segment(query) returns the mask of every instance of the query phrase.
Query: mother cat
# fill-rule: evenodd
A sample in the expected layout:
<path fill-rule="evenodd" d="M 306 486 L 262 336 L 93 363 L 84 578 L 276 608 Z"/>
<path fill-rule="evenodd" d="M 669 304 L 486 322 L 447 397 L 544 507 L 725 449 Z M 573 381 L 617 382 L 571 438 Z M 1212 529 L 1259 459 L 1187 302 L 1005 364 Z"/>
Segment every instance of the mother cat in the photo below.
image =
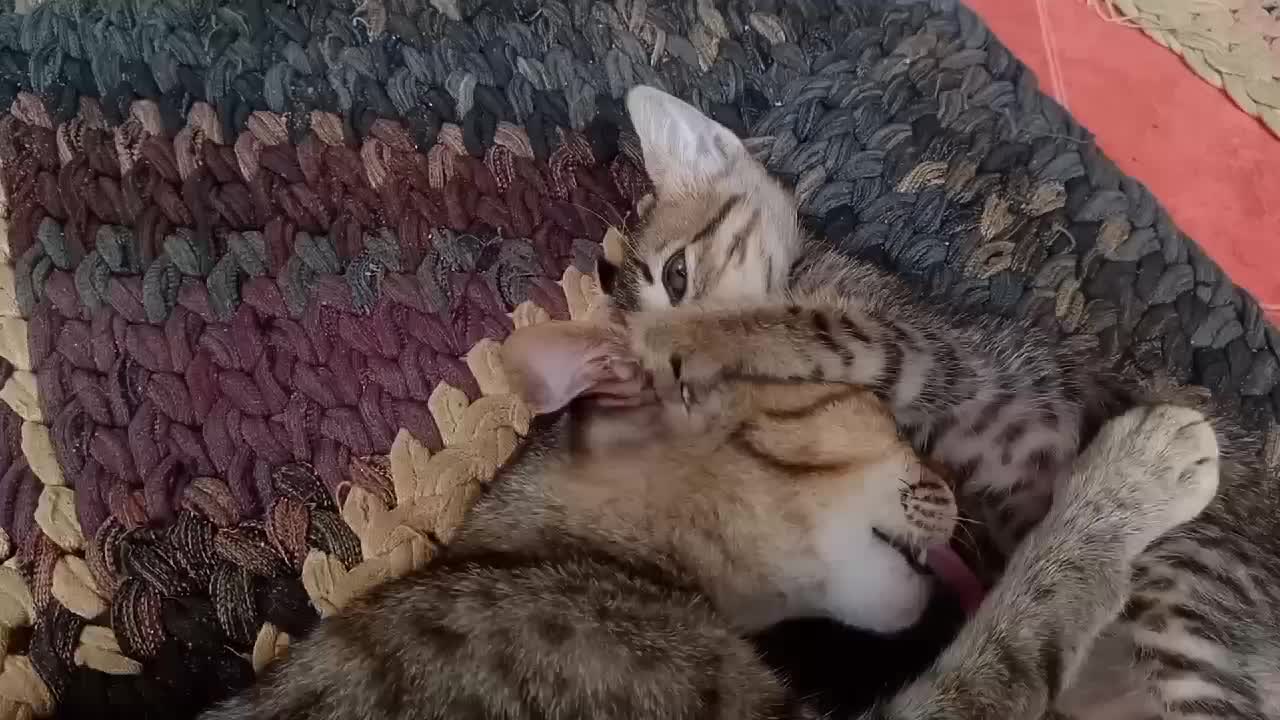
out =
<path fill-rule="evenodd" d="M 977 316 L 920 300 L 894 277 L 808 241 L 800 230 L 794 197 L 769 176 L 734 134 L 682 101 L 652 88 L 632 89 L 627 101 L 657 197 L 642 210 L 642 226 L 627 242 L 621 268 L 602 268 L 602 277 L 622 309 L 651 311 L 630 317 L 633 346 L 668 397 L 694 400 L 724 378 L 843 382 L 875 388 L 920 452 L 957 471 L 962 493 L 981 508 L 987 525 L 1006 552 L 1041 518 L 1068 475 L 1082 437 L 1122 399 L 1102 382 L 1091 357 L 1014 320 Z M 1064 709 L 1114 712 L 1117 717 L 1280 717 L 1280 491 L 1259 467 L 1257 443 L 1223 421 L 1215 423 L 1224 439 L 1223 485 L 1219 497 L 1198 521 L 1167 536 L 1137 561 L 1132 600 L 1096 656 L 1100 676 L 1060 703 Z M 987 692 L 1000 692 L 995 676 Z"/>

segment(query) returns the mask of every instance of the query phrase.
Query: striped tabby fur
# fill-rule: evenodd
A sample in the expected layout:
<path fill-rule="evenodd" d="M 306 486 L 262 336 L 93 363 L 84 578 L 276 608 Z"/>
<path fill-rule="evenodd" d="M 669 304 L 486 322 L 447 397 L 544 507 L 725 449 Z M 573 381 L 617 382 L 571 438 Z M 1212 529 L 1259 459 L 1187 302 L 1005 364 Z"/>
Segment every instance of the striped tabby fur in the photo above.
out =
<path fill-rule="evenodd" d="M 248 691 L 205 714 L 206 720 L 476 720 L 617 718 L 627 720 L 816 720 L 817 716 L 764 666 L 724 602 L 725 586 L 774 571 L 761 565 L 760 544 L 779 543 L 799 561 L 804 549 L 787 543 L 806 536 L 823 505 L 795 501 L 807 485 L 821 501 L 838 489 L 822 478 L 839 464 L 856 486 L 864 472 L 861 454 L 832 446 L 816 447 L 820 468 L 794 429 L 727 442 L 746 422 L 808 423 L 807 434 L 823 437 L 833 408 L 853 402 L 851 418 L 865 416 L 864 395 L 819 385 L 764 389 L 742 382 L 729 403 L 705 394 L 691 408 L 669 407 L 659 414 L 602 416 L 580 405 L 537 421 L 528 441 L 495 479 L 440 562 L 408 577 L 386 583 L 326 620 Z M 1010 571 L 958 642 L 927 677 L 866 717 L 870 720 L 1034 717 L 1073 672 L 1090 636 L 1124 599 L 1130 559 L 1155 537 L 1198 513 L 1213 495 L 1217 475 L 1214 435 L 1197 412 L 1168 406 L 1134 411 L 1105 427 L 1064 488 L 1065 500 L 1014 557 Z M 645 437 L 645 442 L 614 444 L 617 432 L 592 433 L 590 425 L 621 421 Z M 983 693 L 993 679 L 1009 690 L 995 698 Z M 763 470 L 753 476 L 739 473 L 758 459 Z M 880 436 L 883 427 L 842 427 Z M 769 514 L 752 513 L 749 506 L 767 502 Z M 862 578 L 872 588 L 884 588 L 883 578 Z M 857 508 L 839 511 L 856 525 Z"/>
<path fill-rule="evenodd" d="M 581 399 L 558 417 L 545 418 L 471 511 L 440 564 L 376 590 L 325 622 L 255 689 L 207 716 L 211 718 L 782 718 L 791 714 L 784 691 L 742 637 L 789 616 L 829 615 L 868 629 L 893 631 L 915 623 L 929 599 L 932 581 L 899 551 L 945 541 L 952 534 L 956 510 L 951 492 L 899 437 L 890 415 L 872 394 L 845 386 L 738 382 L 711 389 L 691 411 L 681 403 L 612 409 Z M 615 333 L 584 323 L 549 323 L 517 331 L 503 347 L 504 364 L 519 391 L 538 406 L 547 402 L 546 389 L 574 385 L 573 362 L 590 368 L 601 353 L 622 348 Z"/>
<path fill-rule="evenodd" d="M 629 318 L 634 348 L 667 395 L 698 394 L 725 378 L 841 382 L 868 387 L 884 400 L 919 452 L 954 471 L 962 507 L 972 508 L 1005 554 L 1044 516 L 1071 469 L 1079 445 L 1106 418 L 1144 394 L 1102 374 L 1088 352 L 1016 320 L 982 316 L 922 299 L 902 282 L 874 267 L 809 242 L 800 230 L 794 197 L 773 180 L 733 134 L 679 100 L 649 88 L 637 88 L 627 100 L 656 192 L 642 212 L 642 225 L 624 244 L 620 266 L 601 269 L 618 307 L 635 312 Z M 1117 716 L 1280 718 L 1280 636 L 1275 631 L 1280 601 L 1273 586 L 1280 573 L 1280 490 L 1260 466 L 1257 438 L 1243 434 L 1226 418 L 1214 422 L 1225 445 L 1224 492 L 1199 521 L 1168 535 L 1138 560 L 1131 603 L 1105 634 L 1097 661 L 1114 659 L 1115 666 L 1077 682 L 1090 690 L 1062 698 L 1061 708 L 1077 710 L 1104 694 Z M 982 697 L 1002 691 L 995 674 Z M 1094 552 L 1091 547 L 1070 543 L 1072 553 Z M 993 642 L 976 633 L 966 633 L 971 641 Z M 1035 657 L 1023 657 L 1027 667 L 1038 667 Z"/>

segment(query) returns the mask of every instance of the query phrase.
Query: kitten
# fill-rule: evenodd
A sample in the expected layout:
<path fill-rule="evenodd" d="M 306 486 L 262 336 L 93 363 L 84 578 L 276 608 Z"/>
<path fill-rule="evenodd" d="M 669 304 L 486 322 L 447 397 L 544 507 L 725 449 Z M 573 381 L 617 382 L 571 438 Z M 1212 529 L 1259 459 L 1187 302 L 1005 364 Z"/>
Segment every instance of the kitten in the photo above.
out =
<path fill-rule="evenodd" d="M 809 242 L 801 231 L 794 196 L 770 177 L 734 134 L 676 98 L 645 86 L 630 92 L 628 105 L 656 191 L 616 273 L 601 269 L 617 305 L 626 310 L 690 309 L 691 314 L 636 316 L 636 348 L 667 386 L 707 384 L 724 372 L 777 379 L 807 379 L 853 383 L 875 389 L 920 451 L 954 470 L 967 495 L 982 495 L 993 516 L 981 518 L 1007 553 L 1019 536 L 1045 514 L 1055 484 L 1064 476 L 1079 445 L 1084 415 L 1098 412 L 1093 369 L 1038 330 L 1002 318 L 970 317 L 923 305 L 903 282 L 869 265 L 853 262 L 822 245 Z"/>
<path fill-rule="evenodd" d="M 886 457 L 904 461 L 896 436 L 864 394 L 815 383 L 778 388 L 731 382 L 672 404 L 604 407 L 604 402 L 580 399 L 558 414 L 541 417 L 529 440 L 495 480 L 439 563 L 375 589 L 323 623 L 251 690 L 204 715 L 209 720 L 289 718 L 549 718 L 757 719 L 815 718 L 760 661 L 733 616 L 744 606 L 726 601 L 743 592 L 770 594 L 752 581 L 775 573 L 768 554 L 812 533 L 832 511 L 822 501 L 849 491 L 822 476 L 835 470 L 853 489 L 886 477 Z M 1217 478 L 1214 434 L 1195 411 L 1166 407 L 1135 411 L 1107 426 L 1073 473 L 1055 513 L 1015 558 L 1009 574 L 964 633 L 981 633 L 982 642 L 960 641 L 927 676 L 869 718 L 1016 717 L 1002 710 L 1043 708 L 1059 679 L 1022 672 L 1010 653 L 1038 658 L 1058 676 L 1069 677 L 1100 618 L 1118 610 L 1132 557 L 1156 536 L 1196 515 L 1213 495 Z M 600 389 L 625 397 L 629 376 L 606 361 L 612 340 L 563 324 L 521 332 L 507 345 L 526 351 L 514 377 L 540 407 L 555 408 L 571 394 Z M 849 418 L 868 424 L 853 428 L 871 437 L 847 447 L 823 427 Z M 757 423 L 745 452 L 725 430 L 745 423 Z M 1009 695 L 989 700 L 981 691 L 991 676 L 1009 682 Z M 839 508 L 854 526 L 869 507 Z"/>
<path fill-rule="evenodd" d="M 624 408 L 578 407 L 566 441 L 570 453 L 546 460 L 545 479 L 535 484 L 510 483 L 475 511 L 486 520 L 463 531 L 458 542 L 512 550 L 541 542 L 550 531 L 619 544 L 632 554 L 650 547 L 692 573 L 717 607 L 743 633 L 758 631 L 790 617 L 827 616 L 858 628 L 885 633 L 907 628 L 921 618 L 934 588 L 927 564 L 949 571 L 943 578 L 968 608 L 976 607 L 982 590 L 976 580 L 955 571 L 948 545 L 958 515 L 951 490 L 899 437 L 891 415 L 870 392 L 837 385 L 736 382 L 711 388 L 693 404 L 686 401 Z M 589 323 L 549 323 L 517 331 L 504 343 L 503 358 L 516 387 L 538 413 L 553 410 L 614 374 L 607 360 L 625 353 L 621 335 Z"/>
<path fill-rule="evenodd" d="M 1044 515 L 1068 476 L 1082 439 L 1136 395 L 1099 371 L 1088 353 L 1017 320 L 976 315 L 921 299 L 888 273 L 809 241 L 800 230 L 795 197 L 774 181 L 734 134 L 675 97 L 641 86 L 626 100 L 657 195 L 643 211 L 641 226 L 627 241 L 620 267 L 601 267 L 617 308 L 630 310 L 633 348 L 666 397 L 703 393 L 724 378 L 846 383 L 870 388 L 890 407 L 897 423 L 927 459 L 954 470 L 961 507 L 977 515 L 1005 555 Z M 1139 559 L 1133 598 L 1121 622 L 1108 629 L 1107 655 L 1116 655 L 1125 673 L 1104 673 L 1140 714 L 1280 717 L 1280 641 L 1262 627 L 1275 627 L 1280 600 L 1271 586 L 1280 573 L 1275 537 L 1280 536 L 1280 494 L 1259 467 L 1258 442 L 1224 420 L 1215 423 L 1226 442 L 1228 489 L 1202 520 L 1172 534 Z"/>

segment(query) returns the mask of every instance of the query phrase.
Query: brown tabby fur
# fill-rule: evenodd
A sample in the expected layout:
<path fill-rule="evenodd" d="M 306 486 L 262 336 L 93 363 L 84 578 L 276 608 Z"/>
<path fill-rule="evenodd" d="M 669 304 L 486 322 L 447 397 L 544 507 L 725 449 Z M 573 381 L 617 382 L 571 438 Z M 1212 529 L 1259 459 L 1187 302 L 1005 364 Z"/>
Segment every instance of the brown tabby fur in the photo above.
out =
<path fill-rule="evenodd" d="M 829 572 L 814 560 L 813 535 L 834 519 L 841 502 L 879 484 L 894 501 L 877 524 L 884 532 L 916 546 L 947 538 L 956 512 L 947 486 L 920 465 L 881 403 L 868 392 L 818 383 L 799 385 L 729 383 L 688 408 L 666 404 L 614 409 L 579 400 L 561 415 L 544 418 L 473 509 L 441 563 L 372 592 L 324 623 L 257 687 L 207 718 L 472 717 L 778 718 L 795 716 L 782 690 L 741 635 L 776 619 L 816 611 L 804 597 L 823 597 Z"/>
<path fill-rule="evenodd" d="M 998 551 L 980 554 L 998 561 L 1061 500 L 1060 491 L 1079 468 L 1080 445 L 1107 419 L 1152 393 L 1111 373 L 1080 339 L 1061 340 L 1023 320 L 980 315 L 953 301 L 927 295 L 872 264 L 843 254 L 800 231 L 797 198 L 774 179 L 740 139 L 687 103 L 651 87 L 632 88 L 626 101 L 656 193 L 639 226 L 628 236 L 620 266 L 602 274 L 619 309 L 644 311 L 628 316 L 634 350 L 662 395 L 700 394 L 725 378 L 835 382 L 870 388 L 883 400 L 918 453 L 950 469 L 960 501 Z M 1114 616 L 1098 658 L 1119 658 L 1068 689 L 1055 708 L 1081 717 L 1280 718 L 1280 643 L 1276 638 L 1276 533 L 1280 493 L 1259 462 L 1258 441 L 1221 413 L 1213 421 L 1223 445 L 1225 491 L 1198 521 L 1176 530 L 1137 560 L 1132 603 Z M 970 641 L 1003 645 L 1011 659 L 1031 668 L 1044 660 L 1024 653 L 1031 648 L 1061 658 L 1054 646 L 1092 641 L 1092 636 L 1054 636 L 1079 608 L 1049 605 L 1036 583 L 1024 577 L 1023 595 L 1008 594 L 1005 604 L 1032 603 L 1041 617 L 1023 632 L 1048 634 L 1015 639 L 965 630 Z M 1017 673 L 989 674 L 985 687 L 970 686 L 972 705 L 1018 701 Z M 1078 556 L 1113 552 L 1081 538 L 1069 540 L 1043 560 L 1049 570 Z M 1062 689 L 1056 660 L 1027 674 L 1030 683 Z M 911 241 L 912 219 L 904 216 L 892 231 Z M 914 183 L 944 181 L 907 175 L 898 190 Z M 1081 588 L 1104 598 L 1106 587 Z M 1079 582 L 1067 574 L 1057 582 Z"/>
<path fill-rule="evenodd" d="M 579 399 L 566 412 L 545 417 L 474 509 L 441 563 L 375 590 L 323 624 L 255 688 L 205 716 L 213 720 L 260 718 L 549 718 L 812 718 L 763 665 L 740 632 L 761 622 L 815 609 L 856 621 L 858 612 L 898 609 L 892 574 L 914 572 L 901 557 L 889 572 L 863 562 L 897 555 L 869 531 L 882 530 L 915 547 L 954 522 L 954 501 L 897 437 L 894 421 L 915 407 L 899 398 L 907 387 L 912 399 L 945 400 L 956 387 L 927 384 L 899 351 L 868 355 L 881 377 L 893 369 L 892 381 L 873 387 L 898 414 L 891 417 L 867 391 L 806 380 L 781 384 L 753 378 L 719 378 L 657 405 L 607 410 Z M 1063 479 L 1049 514 L 1011 557 L 1006 574 L 957 640 L 926 675 L 866 717 L 887 720 L 1037 718 L 1050 709 L 1128 596 L 1133 560 L 1158 536 L 1198 515 L 1217 490 L 1218 452 L 1214 433 L 1197 411 L 1166 406 L 1136 409 L 1107 424 L 1074 464 L 1018 466 Z M 532 377 L 540 400 L 583 390 L 576 376 L 556 376 L 545 358 Z M 849 558 L 823 556 L 818 547 L 839 535 L 847 523 Z M 850 504 L 867 490 L 887 490 L 893 507 Z M 820 343 L 831 331 L 814 314 L 806 320 Z M 919 349 L 937 337 L 905 337 Z M 995 380 L 1018 380 L 1003 364 Z"/>
<path fill-rule="evenodd" d="M 469 719 L 815 719 L 769 671 L 731 621 L 714 607 L 697 568 L 684 565 L 688 557 L 614 532 L 615 520 L 564 523 L 566 508 L 543 490 L 558 485 L 574 409 L 561 416 L 544 418 L 466 523 L 467 527 L 441 563 L 376 589 L 323 623 L 253 689 L 205 715 L 208 720 Z M 866 717 L 887 720 L 1036 718 L 1074 673 L 1093 636 L 1124 601 L 1132 558 L 1159 534 L 1197 514 L 1212 496 L 1218 476 L 1213 432 L 1195 411 L 1167 408 L 1135 410 L 1105 427 L 1065 487 L 1061 502 L 1012 559 L 1009 572 L 953 646 L 925 677 Z M 713 512 L 701 519 L 721 523 L 696 529 L 712 540 L 724 518 Z M 1063 552 L 1075 544 L 1092 550 L 1081 555 Z M 620 503 L 618 507 L 650 507 L 645 503 Z"/>

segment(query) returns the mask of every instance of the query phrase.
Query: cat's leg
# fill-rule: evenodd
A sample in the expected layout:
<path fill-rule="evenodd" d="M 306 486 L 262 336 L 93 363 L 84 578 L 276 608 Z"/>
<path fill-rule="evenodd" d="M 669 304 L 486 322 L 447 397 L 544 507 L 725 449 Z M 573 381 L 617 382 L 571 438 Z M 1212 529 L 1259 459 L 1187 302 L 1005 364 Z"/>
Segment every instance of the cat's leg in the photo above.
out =
<path fill-rule="evenodd" d="M 728 307 L 696 305 L 626 314 L 621 320 L 629 327 L 631 351 L 661 391 L 677 398 L 684 385 L 696 390 L 727 377 L 759 378 L 774 381 L 830 382 L 857 385 L 874 390 L 894 411 L 901 424 L 931 427 L 947 421 L 975 438 L 1001 429 L 999 421 L 1013 410 L 1021 412 L 1020 400 L 1075 391 L 1056 357 L 1063 348 L 1047 344 L 1042 334 L 1008 321 L 985 323 L 976 321 L 962 328 L 945 316 L 905 299 L 892 307 L 837 296 L 834 292 L 803 292 L 780 300 Z M 1036 421 L 1065 428 L 1074 418 L 1049 417 L 1057 408 L 1045 409 L 1043 403 L 1032 403 L 1040 413 Z M 963 418 L 953 413 L 967 405 L 974 411 Z M 1021 434 L 1007 439 L 1007 443 L 1024 439 Z"/>
<path fill-rule="evenodd" d="M 793 295 L 789 300 L 729 309 L 694 306 L 628 315 L 632 350 L 661 394 L 669 398 L 696 397 L 724 377 L 839 382 L 871 388 L 891 409 L 900 428 L 918 451 L 952 470 L 952 478 L 1006 557 L 1029 528 L 1041 519 L 1078 446 L 1080 403 L 1071 399 L 1082 394 L 1064 365 L 1073 357 L 1069 351 L 1046 344 L 1034 331 L 1005 322 L 957 328 L 940 314 L 904 299 L 902 303 L 870 304 L 855 300 L 842 301 L 832 293 L 805 292 Z"/>
<path fill-rule="evenodd" d="M 1078 460 L 1063 493 L 1057 497 L 1044 523 L 1033 530 L 1013 557 L 1004 576 L 976 614 L 928 673 L 866 717 L 877 720 L 1037 720 L 1051 710 L 1061 690 L 1069 684 L 1100 631 L 1117 617 L 1128 597 L 1132 563 L 1158 536 L 1196 516 L 1211 501 L 1218 485 L 1218 452 L 1216 436 L 1200 412 L 1171 406 L 1135 409 L 1108 423 Z"/>
<path fill-rule="evenodd" d="M 863 385 L 892 392 L 902 381 L 903 365 L 917 362 L 910 337 L 901 327 L 864 317 L 836 303 L 824 303 L 799 298 L 794 304 L 770 303 L 722 309 L 693 306 L 631 314 L 626 321 L 631 328 L 633 350 L 645 368 L 653 373 L 658 389 L 671 391 L 682 385 L 695 387 L 716 383 L 725 376 L 758 377 L 772 380 L 827 381 Z"/>
<path fill-rule="evenodd" d="M 1169 720 L 1185 720 L 1211 717 L 1250 720 L 1276 717 L 1279 711 L 1275 683 L 1275 621 L 1267 609 L 1275 605 L 1270 573 L 1260 570 L 1257 545 L 1239 545 L 1236 528 L 1197 523 L 1179 529 L 1163 537 L 1136 561 L 1132 593 L 1121 624 L 1130 640 L 1131 659 L 1156 710 L 1153 714 Z"/>

